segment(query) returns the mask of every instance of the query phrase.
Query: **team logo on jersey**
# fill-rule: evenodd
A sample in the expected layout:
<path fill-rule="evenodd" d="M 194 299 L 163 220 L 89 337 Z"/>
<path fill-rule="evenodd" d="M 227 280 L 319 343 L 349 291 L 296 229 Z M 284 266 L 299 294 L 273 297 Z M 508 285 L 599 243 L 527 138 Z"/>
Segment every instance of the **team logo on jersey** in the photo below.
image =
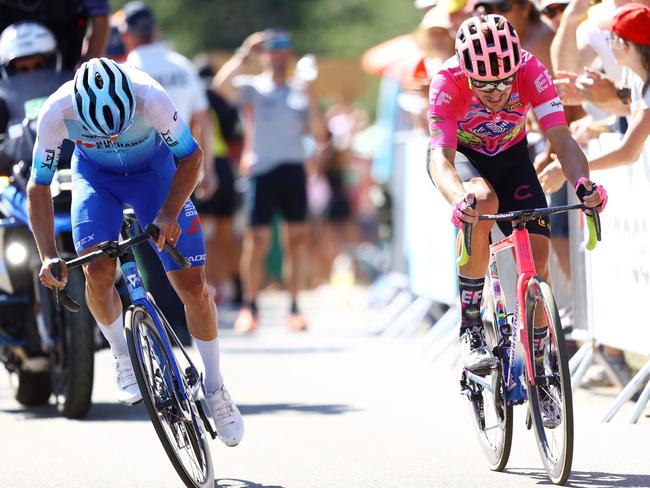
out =
<path fill-rule="evenodd" d="M 451 102 L 452 98 L 449 94 L 443 91 L 440 91 L 436 99 L 435 106 L 440 106 L 444 104 L 448 104 Z"/>
<path fill-rule="evenodd" d="M 525 200 L 530 198 L 534 195 L 529 191 L 530 185 L 525 184 L 517 187 L 514 192 L 513 196 L 515 200 L 520 201 Z"/>
<path fill-rule="evenodd" d="M 539 94 L 540 93 L 548 88 L 549 84 L 552 84 L 552 79 L 548 71 L 546 70 L 535 78 L 534 84 Z"/>
<path fill-rule="evenodd" d="M 515 126 L 514 122 L 502 121 L 488 121 L 490 122 L 485 122 L 477 126 L 473 131 L 476 135 L 481 136 L 486 136 L 493 137 L 500 136 L 506 134 L 512 130 Z"/>
<path fill-rule="evenodd" d="M 192 235 L 198 233 L 201 227 L 199 216 L 195 217 L 191 223 L 190 227 L 187 232 L 188 234 Z"/>
<path fill-rule="evenodd" d="M 95 147 L 95 144 L 90 142 L 86 142 L 78 139 L 76 141 L 75 139 L 75 144 L 78 145 L 82 146 L 86 148 L 90 148 Z"/>
<path fill-rule="evenodd" d="M 179 141 L 173 139 L 171 135 L 171 129 L 164 132 L 159 133 L 169 147 L 172 147 L 177 145 L 178 143 L 179 145 Z"/>

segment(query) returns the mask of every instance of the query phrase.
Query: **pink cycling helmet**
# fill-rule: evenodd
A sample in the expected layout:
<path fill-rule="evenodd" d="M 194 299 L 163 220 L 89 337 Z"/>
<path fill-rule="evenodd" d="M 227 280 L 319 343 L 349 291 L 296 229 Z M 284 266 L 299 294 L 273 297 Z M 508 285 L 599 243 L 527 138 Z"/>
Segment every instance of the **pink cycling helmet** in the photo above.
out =
<path fill-rule="evenodd" d="M 461 25 L 456 36 L 455 48 L 457 57 L 462 71 L 470 78 L 481 81 L 493 81 L 509 77 L 517 71 L 521 62 L 521 51 L 519 37 L 512 25 L 502 16 L 490 14 L 472 17 L 464 21 Z"/>

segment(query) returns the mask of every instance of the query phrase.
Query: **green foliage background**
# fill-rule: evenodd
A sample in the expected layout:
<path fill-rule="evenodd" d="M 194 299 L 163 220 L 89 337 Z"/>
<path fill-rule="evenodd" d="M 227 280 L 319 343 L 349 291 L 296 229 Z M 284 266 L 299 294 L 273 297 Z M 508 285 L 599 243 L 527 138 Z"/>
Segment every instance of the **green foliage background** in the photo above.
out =
<path fill-rule="evenodd" d="M 293 32 L 295 51 L 339 57 L 357 57 L 366 49 L 391 37 L 411 31 L 416 27 L 421 17 L 421 12 L 415 9 L 412 0 L 148 0 L 165 35 L 181 53 L 191 56 L 202 50 L 237 48 L 248 34 L 269 27 L 283 27 Z M 115 11 L 127 2 L 123 0 L 113 0 L 110 5 Z"/>

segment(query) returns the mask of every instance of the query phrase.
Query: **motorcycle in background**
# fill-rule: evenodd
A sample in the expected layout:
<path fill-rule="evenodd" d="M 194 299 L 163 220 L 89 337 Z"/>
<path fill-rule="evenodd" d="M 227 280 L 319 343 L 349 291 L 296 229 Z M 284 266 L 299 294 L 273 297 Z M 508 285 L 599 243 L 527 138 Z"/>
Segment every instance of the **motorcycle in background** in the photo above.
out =
<path fill-rule="evenodd" d="M 84 302 L 79 313 L 72 313 L 55 303 L 52 292 L 40 283 L 39 274 L 41 263 L 27 214 L 26 186 L 31 168 L 31 155 L 36 133 L 36 110 L 22 122 L 19 148 L 3 149 L 4 154 L 13 152 L 14 165 L 10 176 L 0 177 L 0 290 L 0 361 L 9 372 L 15 399 L 23 405 L 30 406 L 47 404 L 51 395 L 55 398 L 58 410 L 67 418 L 80 418 L 85 416 L 90 408 L 93 383 L 95 340 L 95 321 Z M 54 231 L 57 247 L 62 258 L 69 259 L 76 256 L 72 237 L 70 212 L 71 202 L 71 175 L 68 158 L 62 157 L 51 187 L 54 209 Z M 82 271 L 78 269 L 69 272 L 67 289 L 76 296 L 84 296 L 85 283 Z M 74 146 L 70 140 L 70 145 L 61 150 L 71 154 Z M 18 128 L 13 126 L 14 136 Z"/>

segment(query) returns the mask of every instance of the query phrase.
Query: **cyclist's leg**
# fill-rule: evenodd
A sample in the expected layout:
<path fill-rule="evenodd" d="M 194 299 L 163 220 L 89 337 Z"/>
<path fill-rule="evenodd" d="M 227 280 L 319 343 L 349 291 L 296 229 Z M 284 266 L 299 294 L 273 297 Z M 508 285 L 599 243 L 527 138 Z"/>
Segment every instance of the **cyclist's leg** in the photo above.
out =
<path fill-rule="evenodd" d="M 75 171 L 73 179 L 71 213 L 73 240 L 77 254 L 83 255 L 95 250 L 97 245 L 104 241 L 116 239 L 119 235 L 122 219 L 122 204 L 104 183 L 112 175 L 86 170 L 81 172 Z M 122 309 L 120 299 L 113 282 L 116 263 L 112 260 L 96 260 L 83 267 L 86 278 L 86 297 L 88 305 L 95 319 L 101 324 L 111 324 L 121 315 Z M 74 166 L 84 166 L 84 162 Z"/>
<path fill-rule="evenodd" d="M 465 368 L 478 371 L 493 366 L 497 361 L 486 346 L 480 310 L 482 295 L 489 256 L 489 235 L 493 223 L 484 221 L 473 226 L 472 239 L 472 256 L 467 264 L 458 268 L 459 292 L 461 312 L 461 324 L 459 332 L 462 362 Z M 478 213 L 495 213 L 498 207 L 498 199 L 491 183 L 477 167 L 481 160 L 480 156 L 476 156 L 473 151 L 463 149 L 463 153 L 457 152 L 455 163 L 458 174 L 464 185 L 466 192 L 475 194 L 477 205 Z"/>
<path fill-rule="evenodd" d="M 121 177 L 90 169 L 87 162 L 74 160 L 73 165 L 73 179 L 71 212 L 72 220 L 73 241 L 78 254 L 83 255 L 95 250 L 98 244 L 118 237 L 122 221 L 122 204 L 119 199 L 111 190 L 112 186 L 121 184 Z M 116 262 L 112 260 L 98 260 L 85 265 L 83 269 L 86 279 L 86 301 L 102 333 L 109 343 L 113 355 L 117 397 L 120 402 L 129 405 L 142 399 L 130 362 L 124 331 L 121 300 L 114 284 Z"/>

